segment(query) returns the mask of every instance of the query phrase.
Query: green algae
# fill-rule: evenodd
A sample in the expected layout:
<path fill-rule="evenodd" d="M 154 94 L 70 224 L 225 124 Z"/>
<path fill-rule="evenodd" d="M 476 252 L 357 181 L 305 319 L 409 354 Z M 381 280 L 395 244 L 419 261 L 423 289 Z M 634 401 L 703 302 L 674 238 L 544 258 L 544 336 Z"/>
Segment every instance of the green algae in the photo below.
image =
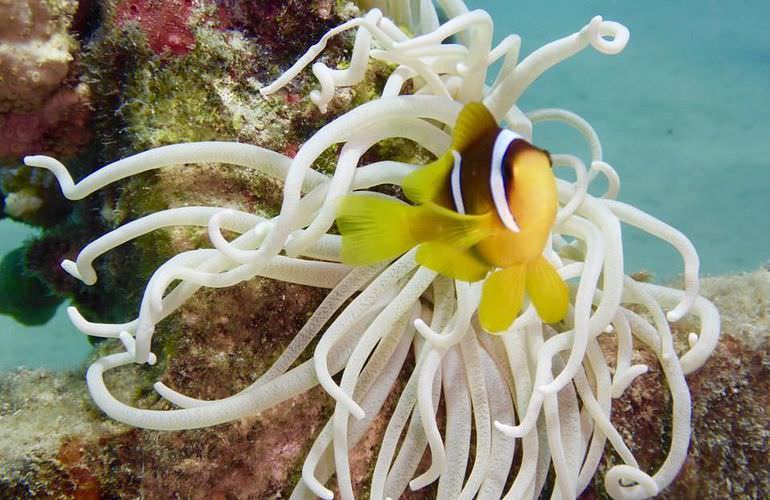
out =
<path fill-rule="evenodd" d="M 0 264 L 0 314 L 9 315 L 21 323 L 27 325 L 39 325 L 44 324 L 52 318 L 58 305 L 62 299 L 54 294 L 48 286 L 36 275 L 29 270 L 26 263 L 26 247 L 19 247 L 4 256 Z"/>

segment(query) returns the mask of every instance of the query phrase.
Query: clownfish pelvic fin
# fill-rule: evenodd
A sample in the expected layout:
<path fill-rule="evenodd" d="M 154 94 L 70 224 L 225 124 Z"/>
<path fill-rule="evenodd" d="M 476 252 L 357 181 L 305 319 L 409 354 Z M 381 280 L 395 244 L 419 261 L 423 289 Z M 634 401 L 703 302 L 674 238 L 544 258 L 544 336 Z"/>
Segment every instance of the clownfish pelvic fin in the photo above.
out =
<path fill-rule="evenodd" d="M 438 241 L 422 243 L 417 249 L 416 260 L 419 264 L 447 277 L 462 281 L 472 282 L 483 280 L 492 268 L 471 249 L 460 249 Z"/>
<path fill-rule="evenodd" d="M 479 311 L 479 320 L 482 327 L 487 331 L 494 334 L 504 333 L 511 325 L 520 312 L 524 301 L 525 291 L 543 322 L 548 323 L 555 323 L 565 318 L 569 304 L 569 288 L 552 265 L 543 256 L 536 259 L 496 271 L 484 283 Z"/>

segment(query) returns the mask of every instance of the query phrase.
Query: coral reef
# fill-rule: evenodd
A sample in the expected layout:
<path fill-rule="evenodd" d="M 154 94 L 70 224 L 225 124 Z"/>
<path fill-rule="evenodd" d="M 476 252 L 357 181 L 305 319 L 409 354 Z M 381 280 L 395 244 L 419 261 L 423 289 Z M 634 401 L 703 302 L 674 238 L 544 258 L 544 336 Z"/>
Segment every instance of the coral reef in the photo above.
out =
<path fill-rule="evenodd" d="M 0 426 L 0 497 L 37 496 L 75 498 L 100 498 L 135 498 L 142 492 L 147 496 L 200 498 L 221 495 L 235 498 L 287 496 L 297 478 L 297 469 L 314 437 L 333 408 L 332 401 L 318 389 L 294 398 L 262 414 L 213 428 L 173 433 L 133 429 L 104 416 L 93 405 L 79 375 L 18 371 L 0 379 Z M 770 324 L 767 313 L 770 302 L 770 273 L 763 271 L 703 280 L 704 295 L 715 302 L 724 318 L 724 333 L 710 360 L 687 379 L 693 394 L 693 439 L 683 470 L 660 498 L 764 498 L 770 492 L 768 446 L 770 419 L 767 414 L 770 377 Z M 670 401 L 660 395 L 660 371 L 653 363 L 649 373 L 638 378 L 618 403 L 612 419 L 641 463 L 651 467 L 663 460 L 666 444 L 660 440 L 660 427 L 671 427 L 666 418 Z M 266 366 L 254 346 L 255 339 L 268 340 L 269 335 L 238 335 L 235 327 L 221 332 L 215 347 L 225 353 L 220 362 L 234 356 Z M 163 406 L 150 393 L 145 373 L 132 368 L 109 382 L 122 401 Z M 217 396 L 248 383 L 245 379 L 232 382 L 226 375 L 227 365 L 197 369 L 193 377 L 201 396 Z M 380 417 L 380 427 L 354 450 L 354 475 L 357 493 L 366 491 L 365 482 L 386 418 Z M 608 498 L 598 477 L 581 498 Z M 197 305 L 188 305 L 182 315 L 188 324 L 198 320 Z M 189 349 L 210 348 L 204 338 L 189 342 Z M 653 356 L 642 349 L 633 354 L 637 363 Z M 242 321 L 221 318 L 222 324 L 234 327 Z M 392 399 L 383 413 L 389 416 L 396 404 Z M 432 497 L 432 493 L 412 493 L 410 498 Z M 612 451 L 605 452 L 604 463 L 614 460 Z M 270 304 L 274 312 L 280 305 Z"/>

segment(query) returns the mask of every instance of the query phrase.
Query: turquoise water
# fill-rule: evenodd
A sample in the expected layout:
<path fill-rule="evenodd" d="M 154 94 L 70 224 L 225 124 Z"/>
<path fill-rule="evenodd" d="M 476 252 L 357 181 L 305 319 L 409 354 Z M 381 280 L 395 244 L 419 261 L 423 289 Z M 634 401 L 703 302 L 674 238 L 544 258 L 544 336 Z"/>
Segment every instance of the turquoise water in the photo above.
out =
<path fill-rule="evenodd" d="M 0 315 L 0 372 L 19 366 L 23 366 L 31 368 L 46 367 L 54 369 L 62 369 L 76 366 L 85 360 L 90 349 L 90 345 L 86 338 L 71 325 L 64 310 L 65 306 L 61 304 L 55 317 L 45 325 L 32 327 L 19 324 L 10 317 Z M 34 236 L 36 232 L 27 226 L 5 219 L 0 222 L 0 255 L 4 255 L 17 247 L 27 238 Z"/>
<path fill-rule="evenodd" d="M 767 20 L 770 13 L 770 3 L 759 0 L 724 2 L 709 0 L 684 1 L 646 0 L 642 2 L 553 0 L 545 1 L 468 1 L 469 8 L 486 8 L 494 19 L 497 39 L 511 32 L 522 36 L 524 55 L 547 42 L 575 32 L 596 14 L 625 24 L 632 34 L 627 48 L 617 56 L 606 56 L 590 49 L 550 70 L 525 93 L 519 104 L 525 111 L 543 107 L 562 107 L 580 114 L 593 125 L 601 138 L 606 159 L 621 175 L 621 199 L 676 227 L 691 238 L 701 257 L 702 273 L 710 275 L 755 269 L 770 258 L 770 203 L 767 196 L 770 191 L 770 33 Z M 649 269 L 664 279 L 679 273 L 679 257 L 665 245 L 630 230 L 624 233 L 628 269 Z M 536 128 L 535 140 L 555 152 L 578 152 L 586 159 L 587 150 L 577 136 L 564 126 L 543 123 L 542 132 Z"/>
<path fill-rule="evenodd" d="M 726 2 L 703 0 L 684 2 L 649 0 L 643 2 L 555 0 L 544 1 L 468 1 L 470 8 L 486 7 L 496 21 L 497 40 L 512 32 L 523 36 L 522 55 L 549 41 L 573 33 L 597 13 L 628 25 L 632 39 L 623 54 L 607 57 L 590 49 L 549 71 L 519 101 L 525 111 L 543 107 L 562 107 L 578 113 L 592 123 L 602 139 L 606 160 L 616 168 L 622 179 L 620 198 L 679 228 L 693 240 L 702 259 L 702 274 L 712 275 L 755 269 L 770 258 L 769 208 L 770 163 L 770 32 L 767 28 L 770 3 L 757 0 Z M 54 367 L 76 366 L 87 356 L 88 342 L 70 326 L 62 310 L 46 327 L 28 328 L 0 315 L 0 370 L 19 365 Z M 628 271 L 647 269 L 663 280 L 675 276 L 681 267 L 678 256 L 666 245 L 630 230 L 624 233 Z M 535 141 L 554 152 L 576 153 L 586 158 L 587 149 L 576 134 L 562 125 L 545 124 L 535 129 Z M 3 219 L 0 223 L 0 255 L 11 250 L 30 234 L 27 228 Z"/>

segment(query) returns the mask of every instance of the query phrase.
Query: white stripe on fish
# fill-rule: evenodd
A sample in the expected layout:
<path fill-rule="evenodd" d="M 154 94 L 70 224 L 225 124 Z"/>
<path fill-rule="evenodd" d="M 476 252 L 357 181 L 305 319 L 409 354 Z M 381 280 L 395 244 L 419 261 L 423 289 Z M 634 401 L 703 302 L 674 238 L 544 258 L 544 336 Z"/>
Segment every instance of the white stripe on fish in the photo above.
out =
<path fill-rule="evenodd" d="M 504 225 L 511 231 L 518 233 L 520 230 L 510 209 L 505 189 L 503 171 L 504 166 L 503 164 L 505 155 L 509 147 L 514 140 L 523 138 L 519 134 L 507 129 L 502 129 L 496 138 L 491 161 L 490 176 L 490 189 L 495 207 L 500 218 Z"/>
<path fill-rule="evenodd" d="M 450 177 L 451 192 L 456 211 L 461 214 L 466 215 L 463 199 L 461 185 L 461 171 L 462 159 L 461 155 L 458 151 L 452 150 L 452 154 L 454 159 L 453 165 Z"/>

